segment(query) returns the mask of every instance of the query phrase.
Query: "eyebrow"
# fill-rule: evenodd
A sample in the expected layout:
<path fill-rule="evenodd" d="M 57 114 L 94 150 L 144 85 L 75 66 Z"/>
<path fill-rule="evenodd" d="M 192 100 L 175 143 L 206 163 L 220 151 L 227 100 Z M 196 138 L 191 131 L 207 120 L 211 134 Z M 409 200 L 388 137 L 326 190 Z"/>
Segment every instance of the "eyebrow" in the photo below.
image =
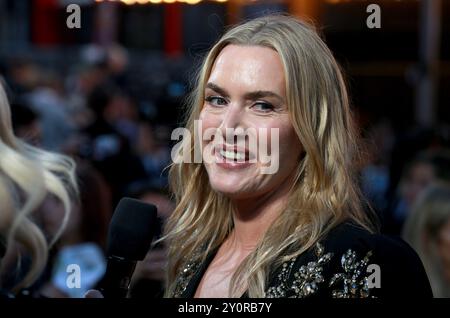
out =
<path fill-rule="evenodd" d="M 271 91 L 258 90 L 253 92 L 249 92 L 244 95 L 245 99 L 254 100 L 261 98 L 268 97 L 273 97 L 278 99 L 282 102 L 284 103 L 284 99 L 279 95 Z M 206 84 L 206 88 L 208 88 L 218 93 L 224 97 L 229 97 L 229 96 L 228 92 L 224 89 L 213 83 L 209 82 Z"/>

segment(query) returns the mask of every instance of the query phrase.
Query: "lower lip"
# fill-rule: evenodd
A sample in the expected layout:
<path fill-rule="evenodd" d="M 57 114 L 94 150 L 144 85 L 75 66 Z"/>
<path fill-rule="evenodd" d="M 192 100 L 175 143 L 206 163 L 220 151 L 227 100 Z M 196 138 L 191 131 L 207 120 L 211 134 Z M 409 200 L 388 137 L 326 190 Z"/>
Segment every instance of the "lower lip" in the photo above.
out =
<path fill-rule="evenodd" d="M 216 160 L 216 164 L 220 167 L 224 169 L 234 170 L 247 168 L 248 167 L 253 164 L 248 161 L 241 162 L 235 161 L 233 161 L 224 157 L 218 152 L 216 150 L 215 154 Z"/>

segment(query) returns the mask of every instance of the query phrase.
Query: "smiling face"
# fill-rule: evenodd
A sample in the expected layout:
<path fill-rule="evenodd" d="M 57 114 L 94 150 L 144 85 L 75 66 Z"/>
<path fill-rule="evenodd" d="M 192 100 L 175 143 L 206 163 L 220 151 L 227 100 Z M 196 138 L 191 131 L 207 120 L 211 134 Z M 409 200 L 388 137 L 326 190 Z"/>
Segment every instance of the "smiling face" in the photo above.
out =
<path fill-rule="evenodd" d="M 206 85 L 204 104 L 199 118 L 202 122 L 200 136 L 206 136 L 208 131 L 215 130 L 219 133 L 214 137 L 203 140 L 204 160 L 210 183 L 213 189 L 233 199 L 246 199 L 263 195 L 275 190 L 294 176 L 302 150 L 301 145 L 292 125 L 286 102 L 286 89 L 285 76 L 281 60 L 277 52 L 269 48 L 258 46 L 227 45 L 221 52 L 216 59 Z M 271 156 L 271 163 L 262 160 L 261 154 L 266 152 L 261 147 L 266 143 L 267 151 Z M 245 143 L 236 142 L 234 138 L 226 138 L 230 131 L 243 138 Z M 274 173 L 262 173 L 268 165 L 278 167 Z M 209 152 L 215 160 L 210 161 L 205 158 Z M 260 135 L 265 131 L 267 135 Z"/>

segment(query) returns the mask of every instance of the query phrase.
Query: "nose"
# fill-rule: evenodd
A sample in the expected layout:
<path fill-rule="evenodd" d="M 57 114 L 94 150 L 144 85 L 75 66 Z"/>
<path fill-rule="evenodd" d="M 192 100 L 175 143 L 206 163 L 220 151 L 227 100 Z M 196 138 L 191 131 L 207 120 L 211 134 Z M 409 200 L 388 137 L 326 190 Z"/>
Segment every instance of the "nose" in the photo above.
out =
<path fill-rule="evenodd" d="M 236 138 L 239 138 L 240 132 L 245 130 L 243 119 L 243 115 L 244 108 L 237 103 L 232 103 L 227 107 L 226 111 L 223 116 L 221 124 L 219 128 L 223 137 L 225 137 L 228 143 L 232 144 L 237 142 Z"/>

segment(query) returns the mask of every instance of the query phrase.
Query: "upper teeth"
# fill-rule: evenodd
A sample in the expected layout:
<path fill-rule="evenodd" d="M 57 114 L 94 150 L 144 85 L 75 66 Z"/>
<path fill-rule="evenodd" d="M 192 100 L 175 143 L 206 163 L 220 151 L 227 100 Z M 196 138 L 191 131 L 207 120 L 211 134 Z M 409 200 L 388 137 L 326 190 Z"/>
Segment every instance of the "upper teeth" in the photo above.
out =
<path fill-rule="evenodd" d="M 236 160 L 240 160 L 245 158 L 245 155 L 242 153 L 231 151 L 220 150 L 220 154 L 224 157 L 228 159 Z"/>

